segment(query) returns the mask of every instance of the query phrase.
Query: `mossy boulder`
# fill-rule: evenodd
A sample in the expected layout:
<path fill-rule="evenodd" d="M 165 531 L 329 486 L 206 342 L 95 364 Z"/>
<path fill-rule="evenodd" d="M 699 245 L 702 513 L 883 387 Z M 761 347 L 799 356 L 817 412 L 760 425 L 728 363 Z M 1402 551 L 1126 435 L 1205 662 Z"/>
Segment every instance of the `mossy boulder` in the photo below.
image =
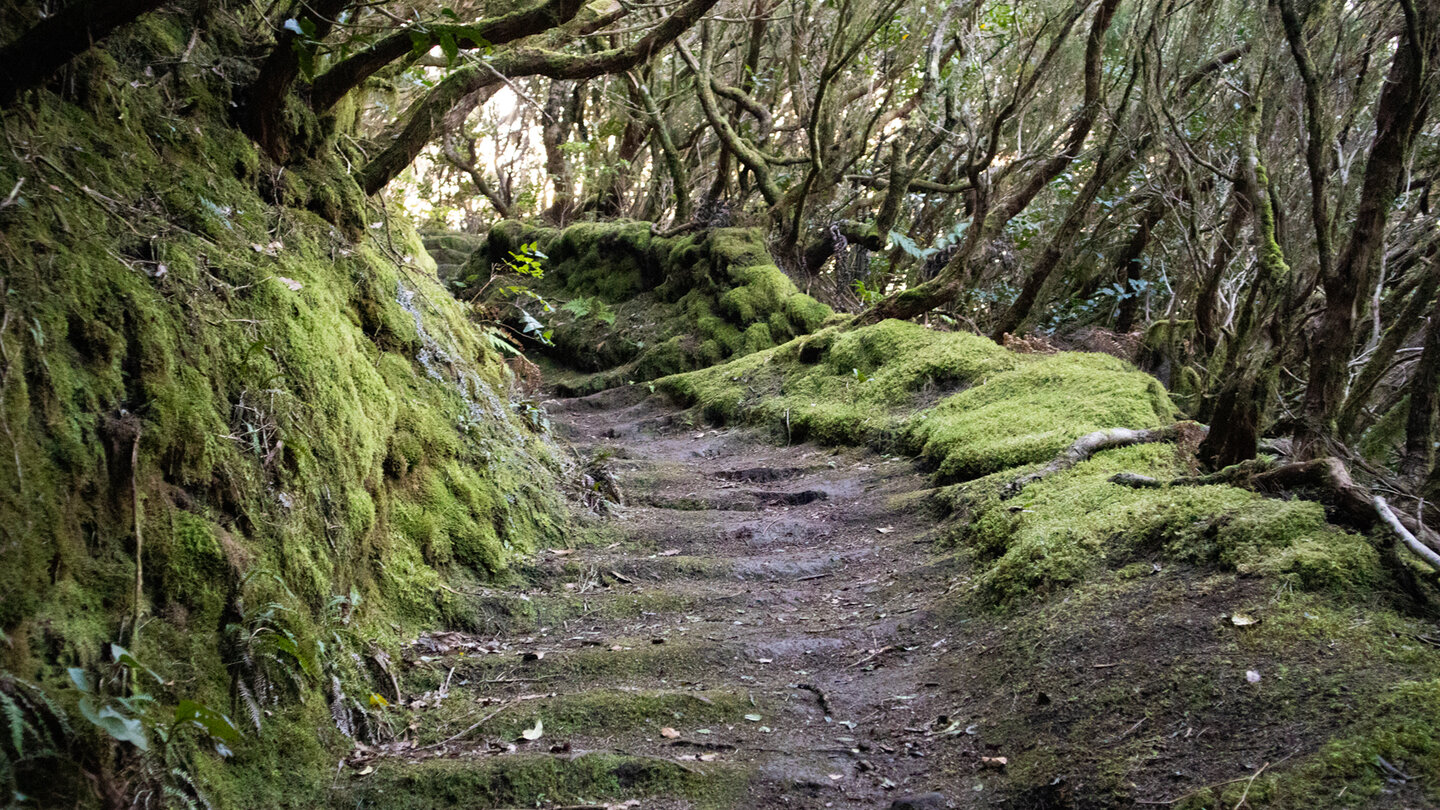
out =
<path fill-rule="evenodd" d="M 592 375 L 580 383 L 561 384 L 566 393 L 582 393 L 686 371 L 765 349 L 819 329 L 834 314 L 829 307 L 802 293 L 771 260 L 760 230 L 730 228 L 677 237 L 655 236 L 648 222 L 579 223 L 559 231 L 506 220 L 491 228 L 484 246 L 474 252 L 462 273 L 460 296 L 489 282 L 492 269 L 532 242 L 543 255 L 544 278 L 537 281 L 521 279 L 547 302 L 515 298 L 510 293 L 491 294 L 486 305 L 519 332 L 524 332 L 527 314 L 542 323 L 550 335 L 550 345 L 537 341 L 526 346 L 562 367 Z"/>

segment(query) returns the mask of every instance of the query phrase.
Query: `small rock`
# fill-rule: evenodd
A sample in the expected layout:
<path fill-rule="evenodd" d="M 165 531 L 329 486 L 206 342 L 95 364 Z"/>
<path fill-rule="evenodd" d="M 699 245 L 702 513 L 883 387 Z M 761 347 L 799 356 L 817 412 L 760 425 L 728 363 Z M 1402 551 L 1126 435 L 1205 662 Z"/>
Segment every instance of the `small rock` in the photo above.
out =
<path fill-rule="evenodd" d="M 945 796 L 938 791 L 910 796 L 902 797 L 893 801 L 889 810 L 942 810 L 947 807 Z"/>

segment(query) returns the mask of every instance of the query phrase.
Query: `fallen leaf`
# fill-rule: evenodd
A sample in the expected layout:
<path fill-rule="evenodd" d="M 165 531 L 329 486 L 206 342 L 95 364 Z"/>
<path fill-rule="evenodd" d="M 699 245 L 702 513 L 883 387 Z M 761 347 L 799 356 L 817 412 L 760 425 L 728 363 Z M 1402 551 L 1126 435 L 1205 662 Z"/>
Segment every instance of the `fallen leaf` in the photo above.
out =
<path fill-rule="evenodd" d="M 829 779 L 838 781 L 844 777 L 844 775 L 840 773 L 833 773 L 828 775 Z"/>
<path fill-rule="evenodd" d="M 1243 613 L 1233 613 L 1230 618 L 1232 625 L 1243 627 L 1258 624 L 1260 620 Z"/>
<path fill-rule="evenodd" d="M 671 727 L 664 727 L 659 732 L 662 737 L 669 739 L 674 739 L 680 737 L 680 732 Z"/>
<path fill-rule="evenodd" d="M 698 755 L 698 761 L 707 762 L 715 761 L 718 757 L 718 755 L 714 753 L 703 753 Z"/>
<path fill-rule="evenodd" d="M 743 717 L 748 721 L 753 722 L 759 722 L 762 718 L 762 716 L 758 714 L 747 714 Z"/>
<path fill-rule="evenodd" d="M 658 556 L 665 557 L 676 556 L 680 554 L 680 549 L 669 549 L 664 551 L 660 552 Z"/>
<path fill-rule="evenodd" d="M 275 276 L 274 279 L 278 281 L 291 290 L 297 292 L 303 289 L 303 284 L 293 279 L 281 276 Z"/>
<path fill-rule="evenodd" d="M 376 771 L 372 765 L 366 765 L 359 773 L 358 775 L 362 776 L 370 774 Z"/>
<path fill-rule="evenodd" d="M 536 723 L 533 727 L 522 732 L 522 737 L 527 740 L 533 741 L 539 739 L 543 734 L 543 720 L 537 719 Z"/>
<path fill-rule="evenodd" d="M 895 530 L 892 525 L 885 527 L 881 527 L 876 529 L 877 533 L 886 534 L 894 532 Z"/>
<path fill-rule="evenodd" d="M 1008 759 L 1005 757 L 995 757 L 981 756 L 981 763 L 983 767 L 998 769 L 1004 769 L 1008 764 Z"/>

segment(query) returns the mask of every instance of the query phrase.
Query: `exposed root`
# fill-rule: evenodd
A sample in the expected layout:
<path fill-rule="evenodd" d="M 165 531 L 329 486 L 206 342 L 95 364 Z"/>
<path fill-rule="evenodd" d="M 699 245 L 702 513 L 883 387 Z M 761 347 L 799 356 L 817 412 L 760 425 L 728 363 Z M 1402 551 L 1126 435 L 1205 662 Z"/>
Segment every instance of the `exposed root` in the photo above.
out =
<path fill-rule="evenodd" d="M 1023 488 L 1056 473 L 1066 470 L 1102 451 L 1140 444 L 1159 442 L 1179 442 L 1191 436 L 1202 437 L 1208 432 L 1208 428 L 1195 422 L 1186 421 L 1163 427 L 1145 430 L 1118 428 L 1096 431 L 1083 436 L 1043 468 L 1016 478 L 1006 485 L 1001 495 L 1002 499 L 1008 499 L 1018 495 Z"/>
<path fill-rule="evenodd" d="M 1334 456 L 1267 468 L 1263 461 L 1254 460 L 1230 466 L 1209 475 L 1176 478 L 1168 482 L 1133 473 L 1120 473 L 1108 479 L 1113 483 L 1139 488 L 1227 484 L 1269 494 L 1280 494 L 1299 489 L 1312 490 L 1327 507 L 1327 517 L 1332 522 L 1360 532 L 1368 532 L 1380 525 L 1386 525 L 1398 535 L 1408 548 L 1440 572 L 1440 536 L 1414 517 L 1393 513 L 1383 499 L 1353 481 L 1344 463 Z"/>
<path fill-rule="evenodd" d="M 1382 520 L 1401 540 L 1414 554 L 1422 559 L 1436 571 L 1440 571 L 1440 553 L 1419 541 L 1401 522 L 1399 518 L 1390 508 L 1382 496 L 1374 496 L 1373 501 L 1376 510 Z"/>

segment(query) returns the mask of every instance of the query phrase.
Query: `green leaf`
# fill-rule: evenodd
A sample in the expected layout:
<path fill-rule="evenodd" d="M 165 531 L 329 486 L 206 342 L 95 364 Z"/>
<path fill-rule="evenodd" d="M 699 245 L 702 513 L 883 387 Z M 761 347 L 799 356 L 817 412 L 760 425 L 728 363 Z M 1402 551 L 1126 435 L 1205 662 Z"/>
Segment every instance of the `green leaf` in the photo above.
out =
<path fill-rule="evenodd" d="M 447 61 L 447 65 L 452 65 L 458 55 L 458 47 L 454 35 L 447 31 L 442 31 L 439 35 L 439 44 Z"/>
<path fill-rule="evenodd" d="M 212 738 L 233 743 L 240 739 L 241 734 L 230 719 L 225 715 L 210 708 L 191 700 L 181 700 L 175 711 L 175 725 L 190 723 L 209 734 Z"/>
<path fill-rule="evenodd" d="M 164 681 L 159 675 L 138 661 L 129 651 L 117 644 L 111 643 L 112 660 L 116 663 L 147 674 L 159 684 L 163 685 Z"/>
<path fill-rule="evenodd" d="M 130 743 L 143 751 L 148 751 L 148 742 L 145 737 L 142 723 L 139 719 L 126 717 L 108 706 L 101 707 L 97 710 L 92 699 L 86 696 L 79 703 L 80 712 L 84 718 L 104 731 L 117 741 Z"/>
<path fill-rule="evenodd" d="M 81 668 L 75 667 L 69 667 L 67 672 L 71 680 L 75 685 L 77 689 L 86 694 L 93 694 L 94 688 L 90 680 L 89 674 Z"/>
<path fill-rule="evenodd" d="M 408 33 L 411 43 L 411 53 L 412 57 L 418 58 L 425 55 L 434 46 L 428 33 L 415 29 L 411 29 Z"/>

